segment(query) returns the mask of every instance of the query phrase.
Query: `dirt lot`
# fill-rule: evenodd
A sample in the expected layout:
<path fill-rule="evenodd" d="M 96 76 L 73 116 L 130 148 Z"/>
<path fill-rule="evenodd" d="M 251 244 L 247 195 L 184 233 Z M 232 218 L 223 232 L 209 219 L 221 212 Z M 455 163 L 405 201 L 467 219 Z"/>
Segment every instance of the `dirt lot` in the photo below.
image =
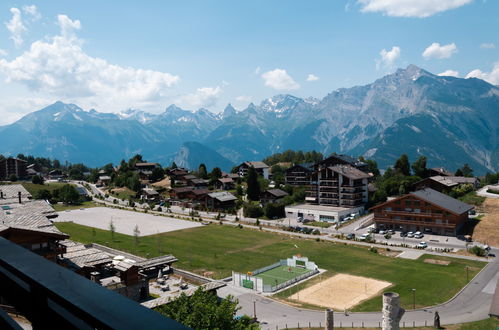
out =
<path fill-rule="evenodd" d="M 346 274 L 338 274 L 314 285 L 306 288 L 292 295 L 290 298 L 305 303 L 332 308 L 336 310 L 342 310 L 349 309 L 363 301 L 368 299 L 378 294 L 384 289 L 392 285 L 392 283 L 358 276 L 354 276 Z"/>
<path fill-rule="evenodd" d="M 483 204 L 482 208 L 485 213 L 485 215 L 481 220 L 475 227 L 473 233 L 473 240 L 481 242 L 493 246 L 499 246 L 499 199 L 487 198 Z"/>

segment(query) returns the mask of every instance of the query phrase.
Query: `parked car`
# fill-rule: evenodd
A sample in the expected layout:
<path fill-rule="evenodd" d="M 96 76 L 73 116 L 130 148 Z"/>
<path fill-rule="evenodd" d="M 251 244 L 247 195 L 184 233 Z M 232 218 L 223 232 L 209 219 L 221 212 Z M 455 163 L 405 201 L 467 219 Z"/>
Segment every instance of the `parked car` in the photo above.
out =
<path fill-rule="evenodd" d="M 425 236 L 421 233 L 417 234 L 419 233 L 415 233 L 414 236 L 414 238 L 420 239 L 424 237 Z"/>
<path fill-rule="evenodd" d="M 427 243 L 423 241 L 421 242 L 416 246 L 419 248 L 427 248 Z"/>
<path fill-rule="evenodd" d="M 369 229 L 368 227 L 368 233 L 372 233 L 375 232 L 376 229 L 374 227 L 370 227 Z"/>
<path fill-rule="evenodd" d="M 406 236 L 406 237 L 410 238 L 414 238 L 414 233 L 412 232 L 408 232 Z"/>
<path fill-rule="evenodd" d="M 400 237 L 407 237 L 407 233 L 405 232 L 400 232 Z"/>
<path fill-rule="evenodd" d="M 346 238 L 350 240 L 355 238 L 355 234 L 354 233 L 350 233 L 346 235 Z"/>
<path fill-rule="evenodd" d="M 395 234 L 394 230 L 391 229 L 387 231 L 387 234 L 394 235 Z"/>
<path fill-rule="evenodd" d="M 359 239 L 362 241 L 367 240 L 370 236 L 370 234 L 366 233 L 364 234 L 362 234 Z"/>
<path fill-rule="evenodd" d="M 386 231 L 384 230 L 380 230 L 379 233 L 381 235 L 385 235 L 386 233 Z"/>

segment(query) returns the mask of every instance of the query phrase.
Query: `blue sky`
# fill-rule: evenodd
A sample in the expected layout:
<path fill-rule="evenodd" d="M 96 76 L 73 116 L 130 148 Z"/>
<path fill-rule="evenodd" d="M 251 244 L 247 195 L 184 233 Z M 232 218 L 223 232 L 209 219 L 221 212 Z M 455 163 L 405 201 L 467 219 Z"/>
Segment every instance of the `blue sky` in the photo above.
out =
<path fill-rule="evenodd" d="M 1 1 L 0 9 L 0 125 L 12 122 L 23 115 L 59 100 L 76 103 L 86 109 L 94 108 L 106 112 L 116 112 L 132 108 L 161 113 L 172 102 L 191 111 L 203 106 L 215 112 L 221 111 L 229 101 L 239 110 L 251 102 L 257 103 L 276 94 L 287 93 L 303 97 L 321 97 L 338 88 L 366 84 L 400 67 L 415 64 L 434 73 L 479 77 L 499 86 L 499 0 L 367 0 L 303 1 L 100 1 L 53 1 Z"/>

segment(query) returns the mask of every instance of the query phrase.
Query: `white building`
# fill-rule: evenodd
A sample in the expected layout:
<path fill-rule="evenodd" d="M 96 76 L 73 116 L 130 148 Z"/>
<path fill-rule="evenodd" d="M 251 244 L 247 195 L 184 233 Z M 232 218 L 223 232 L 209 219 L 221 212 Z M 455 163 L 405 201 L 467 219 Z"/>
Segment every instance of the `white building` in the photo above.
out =
<path fill-rule="evenodd" d="M 353 214 L 358 215 L 364 211 L 364 207 L 362 206 L 350 208 L 319 205 L 318 205 L 303 204 L 299 205 L 285 206 L 286 217 L 293 219 L 302 218 L 306 220 L 328 222 L 338 222 L 348 216 Z"/>

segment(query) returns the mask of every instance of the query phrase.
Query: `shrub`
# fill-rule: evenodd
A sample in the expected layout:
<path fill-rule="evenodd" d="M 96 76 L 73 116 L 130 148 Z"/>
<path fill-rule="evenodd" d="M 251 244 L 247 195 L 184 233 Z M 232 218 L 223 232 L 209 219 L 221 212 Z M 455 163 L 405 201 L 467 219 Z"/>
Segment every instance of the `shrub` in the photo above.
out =
<path fill-rule="evenodd" d="M 485 249 L 478 246 L 474 246 L 467 250 L 471 253 L 475 254 L 477 256 L 485 256 L 486 254 L 486 253 Z"/>

